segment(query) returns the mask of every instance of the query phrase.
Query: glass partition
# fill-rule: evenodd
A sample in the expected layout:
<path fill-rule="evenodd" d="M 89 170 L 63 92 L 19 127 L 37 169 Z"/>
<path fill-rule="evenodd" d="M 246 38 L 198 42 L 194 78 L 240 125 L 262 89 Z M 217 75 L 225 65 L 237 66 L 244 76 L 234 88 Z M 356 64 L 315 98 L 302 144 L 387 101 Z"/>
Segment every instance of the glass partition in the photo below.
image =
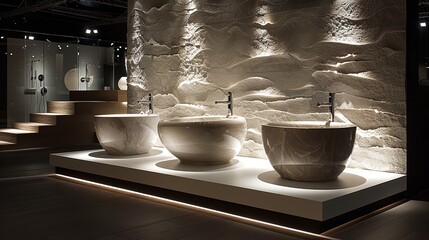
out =
<path fill-rule="evenodd" d="M 7 95 L 7 104 L 1 108 L 7 108 L 7 126 L 11 127 L 14 122 L 20 122 L 29 121 L 30 113 L 47 112 L 47 101 L 69 100 L 69 91 L 102 90 L 114 90 L 118 89 L 117 83 L 121 76 L 126 76 L 124 72 L 125 64 L 123 50 L 127 46 L 122 43 L 92 39 L 24 32 L 5 30 L 0 30 L 0 35 L 6 46 L 2 48 L 5 52 L 6 61 L 1 70 L 7 72 L 7 81 L 6 88 L 2 90 L 2 96 Z"/>

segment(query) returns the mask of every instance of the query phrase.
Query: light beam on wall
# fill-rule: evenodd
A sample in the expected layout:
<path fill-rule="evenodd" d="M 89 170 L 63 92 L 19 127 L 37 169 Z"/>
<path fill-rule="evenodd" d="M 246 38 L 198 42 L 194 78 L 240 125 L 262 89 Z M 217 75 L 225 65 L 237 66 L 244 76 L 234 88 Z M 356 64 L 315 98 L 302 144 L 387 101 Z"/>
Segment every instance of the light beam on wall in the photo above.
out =
<path fill-rule="evenodd" d="M 332 18 L 328 22 L 325 38 L 326 41 L 353 44 L 363 44 L 367 43 L 367 35 L 366 29 L 357 20 L 362 11 L 360 4 L 363 4 L 359 1 L 341 0 L 335 0 L 332 4 L 330 17 Z"/>
<path fill-rule="evenodd" d="M 254 22 L 257 26 L 259 25 L 260 27 L 256 27 L 254 33 L 254 50 L 251 56 L 254 57 L 261 57 L 275 55 L 284 53 L 283 47 L 279 47 L 273 36 L 271 36 L 267 29 L 268 25 L 272 23 L 272 19 L 270 14 L 270 10 L 268 5 L 261 5 L 256 7 L 256 12 Z"/>
<path fill-rule="evenodd" d="M 186 12 L 183 19 L 184 23 L 184 26 L 182 31 L 181 42 L 180 41 L 181 48 L 179 51 L 179 55 L 181 59 L 179 85 L 179 89 L 183 88 L 187 88 L 187 86 L 201 82 L 206 82 L 206 78 L 207 74 L 206 67 L 203 59 L 197 55 L 204 49 L 204 37 L 201 32 L 201 28 L 202 24 L 197 22 L 189 22 L 189 19 L 192 14 L 197 11 L 197 4 L 193 1 L 188 1 L 184 7 Z"/>

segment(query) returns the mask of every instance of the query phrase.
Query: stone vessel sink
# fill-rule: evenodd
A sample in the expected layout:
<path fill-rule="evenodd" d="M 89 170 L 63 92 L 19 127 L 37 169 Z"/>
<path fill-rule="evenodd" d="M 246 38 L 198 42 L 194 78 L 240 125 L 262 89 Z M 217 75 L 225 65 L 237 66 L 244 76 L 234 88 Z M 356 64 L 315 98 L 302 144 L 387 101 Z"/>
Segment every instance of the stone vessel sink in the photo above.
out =
<path fill-rule="evenodd" d="M 102 146 L 108 154 L 115 155 L 136 155 L 146 153 L 152 148 L 157 139 L 157 126 L 159 119 L 158 115 L 152 114 L 148 115 L 142 114 L 108 114 L 106 115 L 95 115 L 94 121 L 97 138 Z"/>
<path fill-rule="evenodd" d="M 290 121 L 292 122 L 272 123 L 262 126 L 262 135 L 264 148 L 272 166 L 282 178 L 300 181 L 324 181 L 335 180 L 343 171 L 346 167 L 354 145 L 356 128 L 353 124 L 337 122 L 307 121 Z"/>
<path fill-rule="evenodd" d="M 163 120 L 159 122 L 158 129 L 159 136 L 161 141 L 167 149 L 183 163 L 189 164 L 206 165 L 227 163 L 237 155 L 243 144 L 247 130 L 246 120 L 242 117 L 234 116 L 227 117 L 223 116 L 200 116 L 196 117 L 187 117 L 177 118 L 170 120 Z"/>

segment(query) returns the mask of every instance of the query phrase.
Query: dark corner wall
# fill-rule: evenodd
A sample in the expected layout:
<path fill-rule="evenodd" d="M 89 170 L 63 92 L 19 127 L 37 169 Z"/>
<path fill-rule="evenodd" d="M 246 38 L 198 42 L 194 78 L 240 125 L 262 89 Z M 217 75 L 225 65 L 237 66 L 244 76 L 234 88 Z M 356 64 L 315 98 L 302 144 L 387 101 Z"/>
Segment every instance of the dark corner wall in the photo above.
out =
<path fill-rule="evenodd" d="M 429 140 L 429 86 L 419 84 L 419 72 L 418 65 L 419 58 L 423 50 L 422 47 L 427 49 L 427 38 L 422 37 L 421 31 L 428 31 L 419 27 L 418 10 L 418 1 L 406 1 L 407 5 L 407 50 L 406 54 L 407 62 L 406 67 L 407 77 L 406 81 L 407 95 L 407 144 L 407 164 L 408 190 L 413 194 L 429 188 L 429 160 L 428 156 Z"/>
<path fill-rule="evenodd" d="M 4 39 L 0 39 L 0 128 L 5 128 L 7 124 L 7 55 L 5 54 L 7 51 L 7 42 L 6 38 L 2 38 Z"/>

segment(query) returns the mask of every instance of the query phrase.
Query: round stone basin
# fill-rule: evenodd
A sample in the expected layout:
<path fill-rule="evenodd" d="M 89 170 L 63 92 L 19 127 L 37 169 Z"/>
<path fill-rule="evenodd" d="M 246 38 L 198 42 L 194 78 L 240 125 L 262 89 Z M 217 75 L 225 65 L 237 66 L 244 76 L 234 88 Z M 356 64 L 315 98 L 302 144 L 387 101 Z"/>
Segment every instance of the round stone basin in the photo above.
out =
<path fill-rule="evenodd" d="M 159 122 L 158 127 L 159 136 L 161 141 L 167 149 L 183 163 L 190 164 L 206 165 L 227 163 L 237 155 L 243 144 L 247 131 L 247 126 L 246 121 L 243 117 L 233 116 L 228 117 L 222 116 L 200 116 L 196 117 L 183 117 L 170 120 L 163 120 Z"/>
<path fill-rule="evenodd" d="M 273 123 L 262 125 L 262 135 L 264 148 L 270 162 L 274 169 L 281 177 L 292 180 L 301 181 L 323 181 L 336 180 L 346 167 L 354 145 L 356 128 L 353 124 L 337 122 L 307 121 L 290 121 L 292 122 Z"/>
<path fill-rule="evenodd" d="M 96 135 L 101 145 L 109 155 L 135 155 L 147 153 L 153 146 L 157 139 L 157 126 L 159 119 L 158 115 L 153 114 L 149 115 L 141 114 L 109 114 L 105 115 L 95 115 L 94 119 Z"/>

